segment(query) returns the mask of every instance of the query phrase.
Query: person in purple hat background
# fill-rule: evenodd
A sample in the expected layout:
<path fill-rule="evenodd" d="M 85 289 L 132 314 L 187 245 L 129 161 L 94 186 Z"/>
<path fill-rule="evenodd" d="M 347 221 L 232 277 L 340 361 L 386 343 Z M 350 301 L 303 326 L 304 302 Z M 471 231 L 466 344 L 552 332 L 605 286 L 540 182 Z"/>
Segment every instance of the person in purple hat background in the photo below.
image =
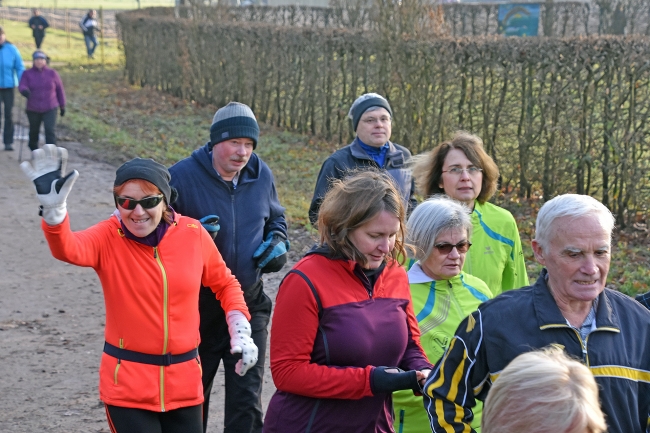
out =
<path fill-rule="evenodd" d="M 29 147 L 32 151 L 38 148 L 40 126 L 44 123 L 45 139 L 46 144 L 56 144 L 56 138 L 55 129 L 58 109 L 60 116 L 64 117 L 66 100 L 63 84 L 59 75 L 55 70 L 48 67 L 48 57 L 43 51 L 38 50 L 33 53 L 33 67 L 24 72 L 19 84 L 19 92 L 27 98 L 26 111 L 29 123 Z"/>

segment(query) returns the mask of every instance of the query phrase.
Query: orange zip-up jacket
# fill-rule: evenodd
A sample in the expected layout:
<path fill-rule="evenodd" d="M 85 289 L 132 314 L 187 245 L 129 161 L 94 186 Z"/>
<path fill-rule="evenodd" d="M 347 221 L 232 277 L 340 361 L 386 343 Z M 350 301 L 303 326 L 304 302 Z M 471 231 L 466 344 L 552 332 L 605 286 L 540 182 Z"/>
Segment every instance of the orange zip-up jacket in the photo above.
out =
<path fill-rule="evenodd" d="M 182 354 L 199 346 L 199 291 L 201 284 L 212 289 L 226 313 L 238 309 L 250 320 L 240 285 L 227 267 L 210 236 L 197 220 L 176 214 L 174 222 L 168 229 L 157 247 L 150 247 L 128 239 L 124 235 L 116 215 L 85 230 L 74 232 L 70 229 L 69 216 L 58 226 L 48 226 L 43 220 L 42 227 L 54 257 L 69 263 L 92 268 L 97 272 L 103 288 L 106 313 L 105 339 L 109 344 L 129 350 L 151 354 Z M 100 367 L 100 398 L 106 404 L 161 412 L 201 404 L 203 400 L 200 363 L 198 359 L 167 366 L 160 366 L 121 361 L 103 352 Z"/>

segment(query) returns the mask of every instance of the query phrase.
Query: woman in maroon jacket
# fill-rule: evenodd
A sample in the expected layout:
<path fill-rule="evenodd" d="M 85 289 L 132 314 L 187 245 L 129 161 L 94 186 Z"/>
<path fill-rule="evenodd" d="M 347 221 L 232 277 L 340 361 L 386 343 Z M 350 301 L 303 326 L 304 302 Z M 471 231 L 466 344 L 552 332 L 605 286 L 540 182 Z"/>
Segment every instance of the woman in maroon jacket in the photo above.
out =
<path fill-rule="evenodd" d="M 407 275 L 396 257 L 406 257 L 403 244 L 405 208 L 399 192 L 390 175 L 371 170 L 353 174 L 343 180 L 335 180 L 321 205 L 318 222 L 320 244 L 296 264 L 281 284 L 272 323 L 270 350 L 271 371 L 277 390 L 269 403 L 263 431 L 282 433 L 310 432 L 314 433 L 337 432 L 369 433 L 393 431 L 391 392 L 399 390 L 420 391 L 420 383 L 432 368 L 419 343 L 419 330 L 412 306 Z"/>
<path fill-rule="evenodd" d="M 40 125 L 44 123 L 45 135 L 46 144 L 56 144 L 55 128 L 56 124 L 56 113 L 58 108 L 62 117 L 64 116 L 66 100 L 62 82 L 58 73 L 47 66 L 48 59 L 44 51 L 38 50 L 33 53 L 33 67 L 24 72 L 19 83 L 19 90 L 22 95 L 27 98 L 26 113 L 30 124 L 29 137 L 29 147 L 32 151 L 38 148 L 38 144 Z"/>

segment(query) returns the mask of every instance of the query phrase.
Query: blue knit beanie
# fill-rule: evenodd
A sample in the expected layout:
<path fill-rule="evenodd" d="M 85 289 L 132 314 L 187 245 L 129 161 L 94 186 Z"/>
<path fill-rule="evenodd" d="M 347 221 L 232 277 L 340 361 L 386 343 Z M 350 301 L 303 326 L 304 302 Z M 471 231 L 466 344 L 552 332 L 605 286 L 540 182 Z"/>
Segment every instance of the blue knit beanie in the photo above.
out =
<path fill-rule="evenodd" d="M 215 113 L 210 130 L 210 149 L 216 144 L 228 140 L 238 138 L 248 138 L 252 140 L 254 149 L 256 148 L 259 135 L 259 127 L 253 112 L 247 105 L 236 102 L 231 102 L 220 109 Z"/>

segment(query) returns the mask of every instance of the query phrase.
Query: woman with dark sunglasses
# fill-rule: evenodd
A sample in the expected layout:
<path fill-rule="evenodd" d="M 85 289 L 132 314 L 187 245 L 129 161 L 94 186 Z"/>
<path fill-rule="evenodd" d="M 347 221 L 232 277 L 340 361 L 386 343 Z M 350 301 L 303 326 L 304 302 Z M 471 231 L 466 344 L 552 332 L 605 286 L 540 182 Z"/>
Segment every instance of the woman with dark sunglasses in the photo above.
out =
<path fill-rule="evenodd" d="M 414 169 L 414 177 L 419 191 L 426 197 L 438 194 L 444 194 L 465 204 L 470 212 L 473 229 L 473 247 L 466 257 L 464 271 L 483 280 L 495 296 L 505 291 L 528 286 L 529 282 L 519 233 L 515 219 L 509 211 L 487 201 L 496 193 L 499 174 L 499 170 L 492 158 L 485 152 L 482 141 L 478 136 L 465 132 L 457 132 L 451 140 L 443 142 L 431 151 L 418 156 Z"/>
<path fill-rule="evenodd" d="M 200 361 L 198 356 L 199 332 L 198 297 L 201 284 L 212 289 L 227 314 L 232 353 L 243 353 L 236 371 L 242 375 L 257 362 L 257 350 L 250 336 L 249 313 L 239 284 L 226 266 L 211 237 L 199 221 L 177 214 L 169 205 L 176 193 L 170 186 L 170 174 L 164 166 L 150 159 L 132 159 L 118 168 L 114 185 L 115 212 L 110 218 L 87 229 L 75 232 L 71 231 L 66 208 L 66 199 L 79 173 L 75 170 L 64 176 L 68 150 L 47 143 L 43 148 L 34 150 L 31 163 L 24 161 L 20 167 L 34 183 L 41 206 L 42 227 L 54 258 L 73 264 L 94 268 L 100 279 L 104 293 L 106 312 L 105 344 L 100 367 L 100 399 L 104 402 L 109 425 L 112 433 L 151 432 L 176 433 L 202 433 L 202 406 L 203 398 Z"/>
<path fill-rule="evenodd" d="M 438 196 L 425 201 L 415 208 L 407 222 L 407 242 L 414 250 L 415 259 L 410 260 L 408 274 L 414 310 L 421 334 L 420 341 L 425 352 L 430 361 L 437 365 L 446 350 L 460 322 L 483 302 L 493 297 L 492 293 L 483 281 L 462 271 L 466 255 L 471 246 L 470 237 L 472 230 L 472 223 L 466 206 L 445 196 Z M 395 416 L 395 430 L 404 433 L 425 433 L 430 431 L 427 413 L 423 406 L 422 398 L 406 392 L 399 391 L 393 394 L 393 401 Z M 481 403 L 474 408 L 473 428 L 480 428 Z"/>

